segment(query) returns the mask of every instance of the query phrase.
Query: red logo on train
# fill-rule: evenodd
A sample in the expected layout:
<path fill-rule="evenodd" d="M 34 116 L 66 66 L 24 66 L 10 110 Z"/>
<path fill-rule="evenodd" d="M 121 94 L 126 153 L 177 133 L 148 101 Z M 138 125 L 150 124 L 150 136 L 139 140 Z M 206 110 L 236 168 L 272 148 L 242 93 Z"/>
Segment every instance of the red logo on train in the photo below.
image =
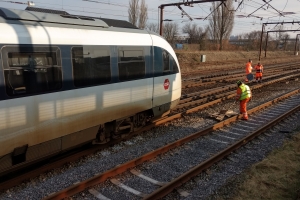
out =
<path fill-rule="evenodd" d="M 164 88 L 166 91 L 169 87 L 170 83 L 168 79 L 165 79 L 164 84 Z"/>

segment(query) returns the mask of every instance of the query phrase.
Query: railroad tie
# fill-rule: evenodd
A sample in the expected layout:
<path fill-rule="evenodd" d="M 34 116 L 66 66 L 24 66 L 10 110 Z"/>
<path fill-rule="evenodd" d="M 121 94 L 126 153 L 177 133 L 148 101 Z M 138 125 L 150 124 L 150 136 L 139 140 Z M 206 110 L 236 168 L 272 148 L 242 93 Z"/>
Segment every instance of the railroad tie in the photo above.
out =
<path fill-rule="evenodd" d="M 168 183 L 161 182 L 153 179 L 149 177 L 144 175 L 140 172 L 134 169 L 133 169 L 129 171 L 131 172 L 131 173 L 139 177 L 152 183 L 156 185 L 163 186 L 167 184 Z"/>
<path fill-rule="evenodd" d="M 129 192 L 134 194 L 140 197 L 145 197 L 148 195 L 146 194 L 145 194 L 130 187 L 122 183 L 116 179 L 111 179 L 110 181 L 114 184 L 124 189 Z"/>
<path fill-rule="evenodd" d="M 96 199 L 105 200 L 112 200 L 108 198 L 103 195 L 96 190 L 94 189 L 89 189 L 89 191 L 93 196 L 94 194 L 94 197 L 98 198 Z"/>

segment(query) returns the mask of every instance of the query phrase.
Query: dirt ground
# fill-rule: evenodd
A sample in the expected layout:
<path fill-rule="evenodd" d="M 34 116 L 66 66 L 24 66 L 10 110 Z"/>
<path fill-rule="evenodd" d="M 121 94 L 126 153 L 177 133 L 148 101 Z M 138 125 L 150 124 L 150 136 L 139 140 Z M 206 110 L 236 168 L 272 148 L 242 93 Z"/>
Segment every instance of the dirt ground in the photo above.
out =
<path fill-rule="evenodd" d="M 250 59 L 252 59 L 253 63 L 252 65 L 254 66 L 258 63 L 259 55 L 259 51 L 237 51 L 239 52 L 231 51 L 195 51 L 175 50 L 176 54 L 179 61 L 180 67 L 183 73 L 200 70 L 220 69 L 224 68 L 231 69 L 244 69 L 246 63 Z M 265 67 L 273 64 L 287 62 L 296 61 L 300 61 L 300 56 L 295 56 L 293 51 L 273 51 L 267 52 L 267 58 L 264 57 L 264 51 L 262 51 L 261 56 L 261 64 Z M 201 55 L 205 55 L 206 59 L 206 62 L 201 62 Z"/>

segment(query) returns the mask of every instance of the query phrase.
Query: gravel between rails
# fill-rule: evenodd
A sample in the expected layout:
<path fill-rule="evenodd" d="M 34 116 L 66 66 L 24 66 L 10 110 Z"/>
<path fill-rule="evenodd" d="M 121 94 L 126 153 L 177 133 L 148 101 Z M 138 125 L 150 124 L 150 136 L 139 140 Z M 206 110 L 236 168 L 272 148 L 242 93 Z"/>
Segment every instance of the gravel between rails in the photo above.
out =
<path fill-rule="evenodd" d="M 62 168 L 56 169 L 32 179 L 27 182 L 3 192 L 4 193 L 0 193 L 0 199 L 40 199 L 52 193 L 70 186 L 79 181 L 82 181 L 91 177 L 95 174 L 103 172 L 127 161 L 133 159 L 173 141 L 205 128 L 217 122 L 213 119 L 208 118 L 208 114 L 222 109 L 233 101 L 228 101 L 224 104 L 220 104 L 208 109 L 188 115 L 183 118 L 170 122 L 162 126 L 158 127 L 146 132 L 143 134 L 127 141 L 114 146 L 82 159 L 77 162 L 68 164 Z M 290 81 L 289 84 L 279 83 L 265 87 L 259 90 L 253 92 L 254 100 L 249 103 L 249 108 L 254 107 L 281 95 L 289 91 L 299 88 L 299 82 Z M 80 194 L 83 199 L 89 199 L 87 194 Z M 237 106 L 233 110 L 237 111 Z M 205 190 L 209 191 L 210 189 Z"/>
<path fill-rule="evenodd" d="M 168 181 L 177 177 L 211 156 L 225 148 L 235 140 L 240 139 L 246 135 L 251 131 L 252 127 L 244 127 L 245 132 L 236 130 L 247 124 L 256 122 L 256 126 L 261 126 L 266 122 L 264 121 L 257 122 L 258 116 L 266 116 L 266 113 L 256 113 L 252 120 L 238 122 L 231 126 L 222 130 L 214 131 L 213 133 L 201 138 L 194 140 L 159 157 L 152 161 L 144 163 L 140 166 L 136 167 L 145 175 L 160 181 Z M 222 163 L 211 168 L 208 172 L 211 176 L 204 176 L 204 172 L 202 176 L 206 179 L 194 181 L 181 189 L 191 193 L 188 197 L 188 199 L 204 199 L 218 189 L 218 186 L 226 183 L 226 179 L 236 173 L 240 173 L 245 169 L 243 165 L 239 163 L 240 157 L 245 160 L 244 164 L 247 166 L 259 161 L 269 150 L 281 144 L 280 143 L 286 137 L 278 137 L 272 133 L 270 140 L 265 135 L 259 137 L 263 140 L 268 142 L 253 141 L 254 147 L 251 147 L 253 144 L 247 145 L 246 149 L 250 147 L 253 148 L 255 154 L 250 154 L 252 151 L 247 151 L 246 153 L 237 151 L 237 155 L 233 154 L 229 158 L 234 164 L 230 163 L 222 166 Z M 116 177 L 114 177 L 124 184 L 141 192 L 148 194 L 158 188 L 153 185 L 149 184 L 149 182 L 143 180 L 129 173 L 125 173 Z M 96 190 L 111 199 L 123 199 L 121 200 L 141 199 L 140 198 L 130 194 L 124 190 L 117 187 L 108 182 L 96 186 Z M 275 130 L 283 127 L 288 126 L 290 130 L 295 128 L 297 115 L 289 120 L 284 120 L 288 123 L 280 123 L 279 127 L 275 127 Z M 185 199 L 185 197 L 180 197 L 177 192 L 164 198 L 165 199 Z M 283 108 L 284 102 L 275 106 L 280 113 L 287 108 Z M 80 195 L 76 195 L 71 199 L 81 199 L 84 192 Z M 236 135 L 228 134 L 224 135 L 224 133 L 229 133 L 223 130 L 230 131 L 234 133 L 240 132 Z M 295 106 L 300 100 L 295 101 L 296 97 L 292 98 Z M 88 199 L 94 199 L 94 197 L 88 195 Z M 256 153 L 262 148 L 262 152 Z M 227 135 L 235 138 L 230 138 L 225 135 Z M 273 107 L 268 109 L 273 111 Z M 86 190 L 84 194 L 89 194 Z M 300 119 L 300 111 L 298 116 Z M 208 192 L 209 188 L 212 192 Z M 223 138 L 219 136 L 225 136 Z"/>
<path fill-rule="evenodd" d="M 224 159 L 196 177 L 182 186 L 181 189 L 189 193 L 189 197 L 182 197 L 177 193 L 174 192 L 163 198 L 167 200 L 182 199 L 190 200 L 195 199 L 230 199 L 236 184 L 243 180 L 239 175 L 256 163 L 261 161 L 273 150 L 281 146 L 285 140 L 290 139 L 295 132 L 292 132 L 300 128 L 300 112 L 298 112 L 268 131 L 257 139 L 238 150 L 232 154 L 226 159 Z"/>

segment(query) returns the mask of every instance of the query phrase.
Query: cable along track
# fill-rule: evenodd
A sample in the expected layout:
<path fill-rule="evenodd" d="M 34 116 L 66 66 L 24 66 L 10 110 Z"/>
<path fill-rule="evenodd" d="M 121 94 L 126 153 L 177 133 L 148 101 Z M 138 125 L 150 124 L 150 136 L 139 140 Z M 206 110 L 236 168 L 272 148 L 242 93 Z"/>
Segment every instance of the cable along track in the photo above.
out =
<path fill-rule="evenodd" d="M 113 169 L 82 182 L 74 185 L 64 190 L 46 197 L 46 199 L 60 199 L 74 195 L 87 189 L 90 191 L 87 197 L 97 199 L 157 199 L 163 197 L 171 192 L 178 187 L 225 157 L 235 150 L 244 145 L 288 116 L 300 109 L 300 89 L 298 89 L 250 110 L 249 109 L 250 120 L 246 121 L 240 121 L 241 116 L 235 116 L 214 125 L 204 130 L 191 135 L 148 153 L 141 157 L 118 166 Z M 188 194 L 181 190 L 183 196 Z M 193 156 L 196 150 L 198 156 Z M 131 174 L 127 171 L 131 169 Z"/>

